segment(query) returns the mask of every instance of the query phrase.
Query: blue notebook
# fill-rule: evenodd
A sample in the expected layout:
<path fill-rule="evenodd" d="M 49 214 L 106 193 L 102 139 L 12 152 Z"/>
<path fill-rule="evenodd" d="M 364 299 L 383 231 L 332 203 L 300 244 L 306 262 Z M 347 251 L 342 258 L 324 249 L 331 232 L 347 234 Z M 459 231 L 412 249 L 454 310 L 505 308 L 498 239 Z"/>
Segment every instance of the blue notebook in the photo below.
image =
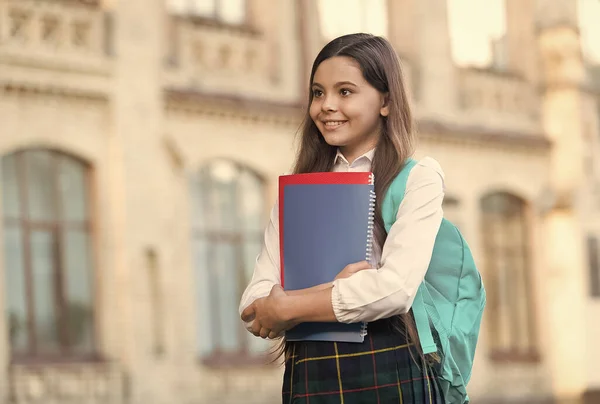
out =
<path fill-rule="evenodd" d="M 282 281 L 285 290 L 303 289 L 331 281 L 347 264 L 371 259 L 374 200 L 373 177 L 371 173 L 315 173 L 280 177 L 280 238 Z M 291 341 L 300 340 L 350 342 L 363 342 L 366 334 L 366 323 L 351 324 L 314 322 L 316 323 L 303 323 L 286 332 L 286 339 Z"/>

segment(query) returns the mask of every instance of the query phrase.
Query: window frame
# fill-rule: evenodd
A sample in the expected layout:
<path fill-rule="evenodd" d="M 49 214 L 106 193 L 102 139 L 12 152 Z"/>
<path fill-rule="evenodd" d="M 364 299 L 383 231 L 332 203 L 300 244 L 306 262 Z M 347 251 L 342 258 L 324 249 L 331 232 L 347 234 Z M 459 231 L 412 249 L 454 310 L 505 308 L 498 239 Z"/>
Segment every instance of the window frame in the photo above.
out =
<path fill-rule="evenodd" d="M 499 341 L 495 341 L 502 326 L 500 315 L 489 316 L 488 323 L 488 334 L 490 338 L 488 355 L 493 362 L 539 362 L 541 358 L 538 348 L 538 332 L 536 317 L 536 303 L 533 279 L 534 256 L 533 251 L 533 223 L 531 206 L 527 201 L 512 193 L 503 191 L 492 191 L 480 197 L 479 210 L 481 217 L 481 229 L 484 272 L 487 278 L 486 287 L 488 295 L 488 311 L 507 311 L 512 314 L 526 311 L 527 333 L 529 341 L 529 345 L 525 351 L 518 343 L 519 337 L 512 337 L 507 348 L 502 348 Z M 521 281 L 525 281 L 524 290 L 524 295 L 519 297 L 525 306 L 520 306 L 512 300 L 507 303 L 502 301 L 498 291 L 499 285 L 497 272 L 498 264 L 496 257 L 500 254 L 505 254 L 507 249 L 515 249 L 522 250 L 517 253 L 522 255 L 522 272 L 519 277 Z M 514 203 L 518 204 L 519 213 L 521 224 L 521 233 L 522 244 L 499 245 L 493 238 L 491 227 L 499 226 L 504 227 L 503 234 L 510 235 L 511 231 L 508 227 L 507 212 L 500 213 L 486 212 L 486 201 L 492 197 L 508 198 L 508 203 L 515 207 Z M 514 334 L 519 325 L 518 317 L 509 316 L 511 329 L 510 334 Z M 487 218 L 497 221 L 495 225 L 490 226 L 491 221 L 486 219 L 486 215 L 493 216 Z M 508 285 L 513 285 L 517 282 L 509 280 Z"/>
<path fill-rule="evenodd" d="M 244 260 L 244 249 L 247 242 L 254 240 L 263 245 L 264 227 L 254 232 L 250 232 L 240 227 L 234 230 L 228 229 L 202 229 L 192 224 L 192 238 L 194 242 L 203 239 L 208 246 L 225 242 L 228 245 L 233 247 L 235 252 L 235 263 L 237 279 L 237 295 L 238 301 L 249 281 Z M 237 351 L 227 351 L 217 344 L 211 345 L 211 351 L 206 354 L 196 353 L 198 362 L 203 365 L 216 368 L 225 368 L 243 366 L 264 366 L 269 364 L 268 353 L 253 353 L 250 348 L 250 338 L 255 338 L 244 329 L 240 319 L 238 328 L 239 344 Z M 212 181 L 211 174 L 204 174 L 204 170 L 209 172 L 214 163 L 224 162 L 235 167 L 236 172 L 235 179 L 237 188 L 239 185 L 239 179 L 245 173 L 254 177 L 259 182 L 261 198 L 261 223 L 268 219 L 268 215 L 265 210 L 267 197 L 268 183 L 259 173 L 247 166 L 229 159 L 216 159 L 208 162 L 192 174 L 192 186 L 200 188 L 202 179 Z M 216 305 L 211 310 L 210 316 L 205 322 L 210 325 L 213 333 L 218 332 L 220 328 L 214 324 L 219 311 Z M 202 213 L 195 211 L 203 220 L 213 214 L 205 202 Z M 210 278 L 209 273 L 209 290 L 218 290 L 218 281 Z M 236 211 L 240 211 L 241 196 L 237 194 L 234 202 Z M 194 261 L 194 271 L 206 271 L 206 268 L 202 268 Z M 206 267 L 210 267 L 211 256 L 210 247 Z M 210 301 L 218 305 L 220 300 L 211 296 Z M 215 192 L 213 186 L 208 186 L 208 192 Z M 201 287 L 196 287 L 196 294 L 201 292 Z M 213 339 L 218 341 L 218 335 L 215 339 L 213 334 Z"/>
<path fill-rule="evenodd" d="M 24 302 L 26 310 L 27 346 L 23 351 L 14 351 L 8 341 L 11 363 L 17 364 L 98 362 L 103 360 L 97 349 L 99 345 L 97 319 L 98 301 L 96 271 L 97 263 L 94 215 L 93 174 L 92 168 L 85 160 L 63 151 L 51 148 L 33 147 L 19 150 L 0 156 L 0 160 L 9 157 L 14 158 L 18 204 L 20 211 L 17 217 L 9 217 L 3 208 L 1 212 L 3 232 L 9 227 L 19 229 L 22 247 L 24 294 Z M 69 229 L 83 230 L 87 236 L 88 254 L 89 299 L 90 347 L 86 352 L 73 352 L 73 344 L 69 341 L 68 308 L 68 277 L 64 251 L 66 250 L 65 235 Z M 35 297 L 32 262 L 31 239 L 32 232 L 41 229 L 49 231 L 52 236 L 52 267 L 54 284 L 53 309 L 56 318 L 58 351 L 54 353 L 39 352 L 39 333 L 35 311 Z M 48 220 L 29 218 L 29 200 L 26 155 L 32 152 L 41 152 L 48 153 L 52 167 L 53 197 L 56 208 L 56 218 Z M 71 220 L 60 216 L 64 213 L 60 194 L 59 173 L 60 165 L 64 160 L 77 164 L 83 175 L 86 217 L 81 223 L 76 224 Z M 2 262 L 2 268 L 7 271 L 6 262 Z M 8 306 L 4 311 L 8 316 Z"/>

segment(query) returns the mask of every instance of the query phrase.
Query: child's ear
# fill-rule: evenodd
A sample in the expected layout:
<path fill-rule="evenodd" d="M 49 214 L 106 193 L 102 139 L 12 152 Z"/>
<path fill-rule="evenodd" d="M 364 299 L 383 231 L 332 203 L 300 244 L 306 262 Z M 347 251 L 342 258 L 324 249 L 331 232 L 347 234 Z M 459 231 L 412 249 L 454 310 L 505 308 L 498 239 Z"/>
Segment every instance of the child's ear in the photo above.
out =
<path fill-rule="evenodd" d="M 382 96 L 382 105 L 380 109 L 380 115 L 386 117 L 389 115 L 389 93 L 387 93 Z"/>

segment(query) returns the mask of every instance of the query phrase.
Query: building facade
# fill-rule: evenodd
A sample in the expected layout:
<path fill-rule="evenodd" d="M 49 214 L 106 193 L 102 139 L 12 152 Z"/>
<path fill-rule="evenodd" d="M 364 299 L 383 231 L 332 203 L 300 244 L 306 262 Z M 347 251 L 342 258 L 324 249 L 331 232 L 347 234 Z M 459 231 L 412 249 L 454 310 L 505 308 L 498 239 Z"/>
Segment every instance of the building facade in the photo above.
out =
<path fill-rule="evenodd" d="M 597 67 L 586 58 L 579 2 L 568 0 L 506 0 L 502 6 L 504 30 L 493 42 L 487 63 L 459 64 L 456 59 L 461 10 L 450 0 L 358 0 L 339 2 L 332 0 L 180 0 L 0 0 L 0 151 L 1 163 L 0 298 L 0 403 L 279 403 L 282 369 L 265 358 L 273 346 L 244 332 L 236 312 L 240 294 L 249 280 L 276 192 L 278 175 L 290 170 L 305 106 L 309 68 L 318 51 L 333 35 L 362 30 L 387 36 L 399 53 L 414 106 L 420 138 L 416 156 L 436 157 L 446 172 L 445 215 L 459 226 L 471 246 L 488 290 L 488 303 L 469 392 L 474 403 L 600 402 L 593 392 L 600 391 L 600 259 L 600 88 Z M 342 6 L 346 17 L 330 23 Z"/>

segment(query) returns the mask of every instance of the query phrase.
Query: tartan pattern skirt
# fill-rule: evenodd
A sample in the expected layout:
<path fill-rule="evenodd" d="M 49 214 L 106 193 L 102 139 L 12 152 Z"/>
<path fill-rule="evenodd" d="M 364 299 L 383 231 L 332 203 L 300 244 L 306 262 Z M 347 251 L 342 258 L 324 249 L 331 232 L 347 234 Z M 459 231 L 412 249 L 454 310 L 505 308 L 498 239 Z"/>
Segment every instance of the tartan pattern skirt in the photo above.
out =
<path fill-rule="evenodd" d="M 390 403 L 411 404 L 445 404 L 441 391 L 438 387 L 436 372 L 432 367 L 424 363 L 414 347 L 408 345 L 405 336 L 393 330 L 384 319 L 368 325 L 368 333 L 363 343 L 341 343 L 309 341 L 288 342 L 289 354 L 285 364 L 282 393 L 282 404 L 386 404 Z"/>

